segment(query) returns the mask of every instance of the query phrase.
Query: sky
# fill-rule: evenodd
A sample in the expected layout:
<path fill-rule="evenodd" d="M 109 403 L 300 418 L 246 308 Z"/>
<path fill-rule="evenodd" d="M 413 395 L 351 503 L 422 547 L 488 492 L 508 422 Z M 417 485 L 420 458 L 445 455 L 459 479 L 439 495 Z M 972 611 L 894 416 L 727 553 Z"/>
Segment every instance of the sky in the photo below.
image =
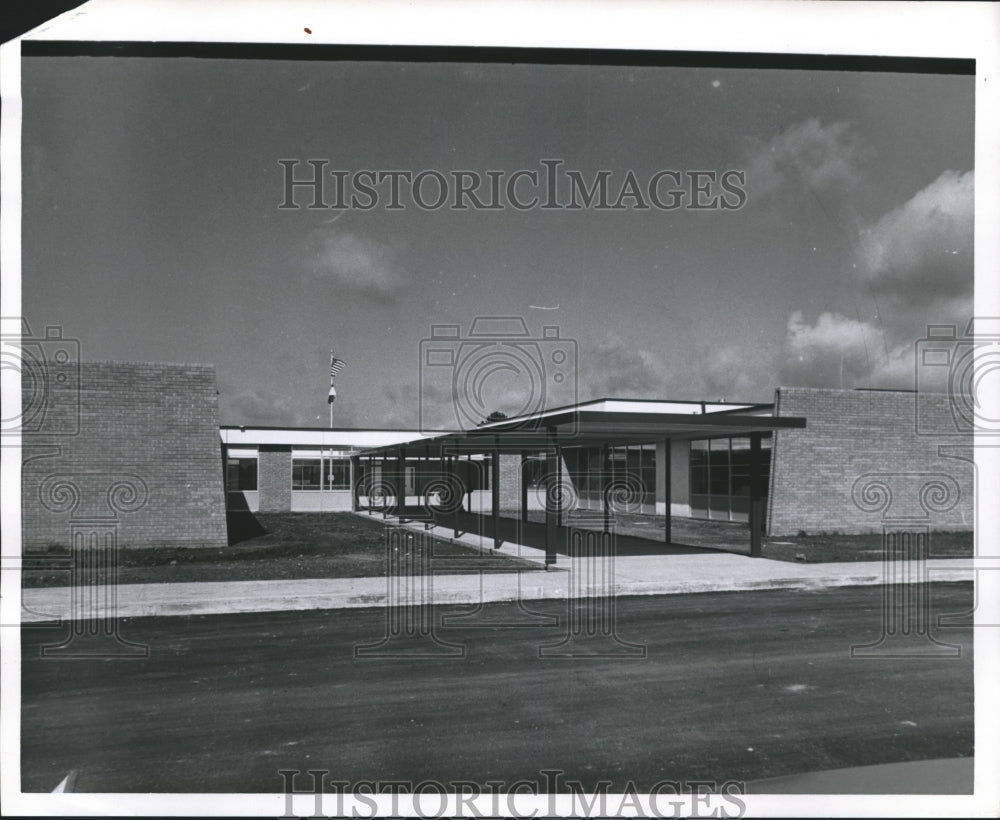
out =
<path fill-rule="evenodd" d="M 34 331 L 60 324 L 88 359 L 209 362 L 217 369 L 222 424 L 327 426 L 330 350 L 348 364 L 337 378 L 336 427 L 443 428 L 497 409 L 507 413 L 604 397 L 770 401 L 777 386 L 913 388 L 915 343 L 932 323 L 965 325 L 973 311 L 973 77 L 813 70 L 462 63 L 350 62 L 130 57 L 26 57 L 23 61 L 23 311 Z M 381 170 L 495 173 L 542 172 L 548 159 L 589 182 L 604 169 L 614 199 L 630 171 L 643 187 L 659 171 L 741 172 L 739 208 L 642 210 L 634 197 L 621 209 L 425 209 L 404 195 L 399 209 L 389 208 L 386 185 L 373 209 L 308 208 L 310 191 L 296 190 L 297 208 L 284 208 L 285 160 L 298 160 L 297 178 L 311 174 L 307 159 L 327 160 L 326 171 Z M 470 337 L 475 317 L 520 317 L 528 331 L 515 343 L 495 329 Z M 459 325 L 456 338 L 432 340 L 434 325 Z M 326 178 L 325 198 L 335 200 L 333 177 Z"/>

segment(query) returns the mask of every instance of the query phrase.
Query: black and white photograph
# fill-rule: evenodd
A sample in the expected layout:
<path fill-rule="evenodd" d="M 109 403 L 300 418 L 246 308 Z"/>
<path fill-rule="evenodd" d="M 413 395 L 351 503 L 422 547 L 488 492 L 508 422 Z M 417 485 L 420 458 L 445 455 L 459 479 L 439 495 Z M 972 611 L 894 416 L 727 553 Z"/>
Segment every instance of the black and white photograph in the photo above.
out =
<path fill-rule="evenodd" d="M 10 814 L 507 817 L 996 816 L 1000 809 L 997 685 L 1000 585 L 996 497 L 1000 479 L 1000 132 L 995 84 L 1000 61 L 1000 10 L 985 3 L 527 3 L 96 0 L 41 11 L 0 48 L 3 413 L 0 784 Z"/>

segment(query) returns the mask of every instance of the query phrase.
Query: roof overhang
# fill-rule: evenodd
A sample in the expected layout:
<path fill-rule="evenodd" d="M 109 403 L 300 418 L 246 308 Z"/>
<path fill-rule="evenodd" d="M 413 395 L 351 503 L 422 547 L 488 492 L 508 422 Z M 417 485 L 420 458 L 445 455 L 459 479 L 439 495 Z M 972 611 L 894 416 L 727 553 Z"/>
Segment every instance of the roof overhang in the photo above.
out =
<path fill-rule="evenodd" d="M 804 417 L 768 416 L 728 411 L 713 413 L 655 413 L 582 410 L 569 410 L 539 419 L 515 419 L 465 431 L 449 433 L 430 440 L 416 440 L 368 450 L 369 454 L 396 452 L 401 447 L 412 448 L 415 454 L 477 453 L 490 451 L 513 452 L 547 449 L 554 446 L 575 447 L 648 443 L 666 439 L 687 439 L 723 436 L 742 436 L 785 429 L 802 429 L 807 425 Z"/>

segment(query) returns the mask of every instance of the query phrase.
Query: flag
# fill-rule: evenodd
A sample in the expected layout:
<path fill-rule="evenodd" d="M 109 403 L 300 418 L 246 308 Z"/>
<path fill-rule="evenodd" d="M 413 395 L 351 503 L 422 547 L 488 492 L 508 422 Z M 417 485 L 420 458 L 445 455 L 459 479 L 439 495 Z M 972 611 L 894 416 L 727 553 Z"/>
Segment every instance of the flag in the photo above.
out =
<path fill-rule="evenodd" d="M 335 357 L 331 356 L 330 371 L 330 375 L 331 379 L 338 375 L 346 365 L 346 362 Z"/>

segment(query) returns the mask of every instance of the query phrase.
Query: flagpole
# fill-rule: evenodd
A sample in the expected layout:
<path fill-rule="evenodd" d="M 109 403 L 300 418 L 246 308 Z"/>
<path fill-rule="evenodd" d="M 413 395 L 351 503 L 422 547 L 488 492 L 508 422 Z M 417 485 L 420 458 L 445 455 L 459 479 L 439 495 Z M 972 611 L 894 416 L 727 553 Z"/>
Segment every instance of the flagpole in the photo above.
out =
<path fill-rule="evenodd" d="M 333 403 L 336 398 L 336 391 L 334 385 L 334 381 L 337 374 L 346 366 L 346 362 L 335 357 L 333 349 L 331 350 L 330 369 L 330 387 L 328 395 L 329 413 L 330 411 L 329 426 L 333 430 Z"/>

